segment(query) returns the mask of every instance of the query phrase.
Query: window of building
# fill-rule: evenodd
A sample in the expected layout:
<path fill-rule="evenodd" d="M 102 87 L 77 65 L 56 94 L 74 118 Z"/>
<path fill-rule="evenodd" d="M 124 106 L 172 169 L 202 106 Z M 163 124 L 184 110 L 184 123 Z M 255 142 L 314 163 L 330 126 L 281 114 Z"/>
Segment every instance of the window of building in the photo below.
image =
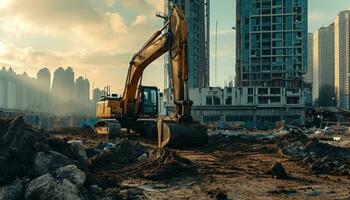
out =
<path fill-rule="evenodd" d="M 281 94 L 281 88 L 270 88 L 270 94 Z"/>
<path fill-rule="evenodd" d="M 299 97 L 287 97 L 287 104 L 299 104 Z"/>
<path fill-rule="evenodd" d="M 203 122 L 216 122 L 220 120 L 221 118 L 221 116 L 219 115 L 206 115 L 208 116 L 203 116 Z"/>
<path fill-rule="evenodd" d="M 206 99 L 206 105 L 212 105 L 212 96 L 207 96 Z"/>
<path fill-rule="evenodd" d="M 271 66 L 269 65 L 263 65 L 262 67 L 262 71 L 270 71 L 271 70 Z"/>
<path fill-rule="evenodd" d="M 282 70 L 282 66 L 280 65 L 274 65 L 273 67 L 272 65 L 272 70 L 275 71 L 281 71 Z"/>
<path fill-rule="evenodd" d="M 227 97 L 225 101 L 225 105 L 232 105 L 232 97 L 230 96 L 228 97 Z"/>
<path fill-rule="evenodd" d="M 253 88 L 248 88 L 248 95 L 253 95 Z"/>
<path fill-rule="evenodd" d="M 282 2 L 283 4 L 282 0 L 273 0 L 273 6 L 282 6 Z"/>
<path fill-rule="evenodd" d="M 248 103 L 253 103 L 253 96 L 248 96 Z"/>
<path fill-rule="evenodd" d="M 219 97 L 215 96 L 213 97 L 214 101 L 214 105 L 220 105 L 221 103 L 221 99 Z"/>
<path fill-rule="evenodd" d="M 273 103 L 280 103 L 281 101 L 281 97 L 270 97 L 270 102 Z"/>
<path fill-rule="evenodd" d="M 268 94 L 268 88 L 258 88 L 258 94 L 261 95 Z"/>
<path fill-rule="evenodd" d="M 258 97 L 258 103 L 261 104 L 268 104 L 268 97 L 261 96 L 263 97 Z"/>

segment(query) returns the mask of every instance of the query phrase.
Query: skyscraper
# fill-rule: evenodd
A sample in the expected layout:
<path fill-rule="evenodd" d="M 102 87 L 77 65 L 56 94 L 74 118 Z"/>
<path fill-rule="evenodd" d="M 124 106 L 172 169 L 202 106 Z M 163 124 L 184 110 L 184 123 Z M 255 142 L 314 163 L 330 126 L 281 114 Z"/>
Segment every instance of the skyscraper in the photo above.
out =
<path fill-rule="evenodd" d="M 335 20 L 334 25 L 334 37 L 335 71 L 335 87 L 336 99 L 339 107 L 350 111 L 350 90 L 349 86 L 350 80 L 349 81 L 350 71 L 350 14 L 350 10 L 339 13 Z"/>
<path fill-rule="evenodd" d="M 304 76 L 304 82 L 310 85 L 312 85 L 313 79 L 313 46 L 313 33 L 308 33 L 308 41 L 307 45 L 308 51 L 307 60 L 307 72 Z"/>
<path fill-rule="evenodd" d="M 40 111 L 45 113 L 49 113 L 50 107 L 49 103 L 50 101 L 50 95 L 51 75 L 49 69 L 45 68 L 42 68 L 37 74 L 37 82 L 38 87 L 37 89 L 39 94 L 39 98 L 38 99 L 40 107 Z"/>
<path fill-rule="evenodd" d="M 284 87 L 288 89 L 297 89 L 302 88 L 303 76 L 307 69 L 307 0 L 237 0 L 236 22 L 237 40 L 236 53 L 236 82 L 237 86 L 256 86 L 279 87 Z"/>
<path fill-rule="evenodd" d="M 171 6 L 175 4 L 181 6 L 185 14 L 188 25 L 188 55 L 189 79 L 188 84 L 189 88 L 194 88 L 205 87 L 209 86 L 209 21 L 209 9 L 210 4 L 209 0 L 165 0 L 165 14 L 168 15 L 170 10 Z M 167 56 L 165 63 L 166 75 L 165 79 L 167 82 L 166 88 L 172 88 L 169 79 L 170 75 L 169 73 L 170 67 L 169 63 L 169 59 Z"/>
<path fill-rule="evenodd" d="M 88 107 L 90 103 L 90 85 L 89 80 L 84 78 L 81 76 L 77 78 L 75 84 L 75 88 L 74 95 L 75 93 L 74 103 L 78 105 L 80 105 L 76 107 L 80 109 L 77 110 L 78 113 L 83 114 L 88 114 L 89 110 Z"/>
<path fill-rule="evenodd" d="M 314 53 L 313 60 L 313 101 L 317 103 L 321 106 L 332 106 L 334 102 L 333 97 L 334 99 L 334 24 L 332 24 L 327 27 L 322 27 L 317 30 L 314 35 L 313 52 Z"/>
<path fill-rule="evenodd" d="M 104 94 L 104 92 L 98 88 L 94 88 L 96 89 L 93 89 L 93 95 L 92 99 L 95 105 L 99 100 L 100 102 L 101 98 Z"/>
<path fill-rule="evenodd" d="M 74 74 L 73 69 L 69 67 L 65 70 L 61 67 L 54 72 L 54 76 L 53 80 L 51 94 L 52 92 L 52 102 L 54 111 L 53 112 L 59 115 L 66 115 L 72 113 L 73 109 L 74 91 Z"/>

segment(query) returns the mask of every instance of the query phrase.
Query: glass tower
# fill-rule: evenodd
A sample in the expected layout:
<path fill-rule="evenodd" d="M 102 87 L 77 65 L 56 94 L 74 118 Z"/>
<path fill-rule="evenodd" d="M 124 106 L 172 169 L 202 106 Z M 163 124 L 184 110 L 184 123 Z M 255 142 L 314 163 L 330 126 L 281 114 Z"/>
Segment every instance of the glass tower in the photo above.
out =
<path fill-rule="evenodd" d="M 183 10 L 185 14 L 188 26 L 188 56 L 187 54 L 189 69 L 189 79 L 188 84 L 189 88 L 200 88 L 209 86 L 209 19 L 209 7 L 210 5 L 209 0 L 165 0 L 165 13 L 167 16 L 169 12 L 172 5 L 179 5 Z M 166 75 L 165 79 L 167 83 L 166 88 L 171 88 L 169 78 L 171 77 L 169 73 L 170 69 L 169 58 L 166 58 L 165 63 Z"/>
<path fill-rule="evenodd" d="M 236 86 L 284 87 L 290 89 L 302 89 L 303 77 L 307 70 L 307 0 L 237 0 L 236 23 L 237 38 L 236 71 Z"/>

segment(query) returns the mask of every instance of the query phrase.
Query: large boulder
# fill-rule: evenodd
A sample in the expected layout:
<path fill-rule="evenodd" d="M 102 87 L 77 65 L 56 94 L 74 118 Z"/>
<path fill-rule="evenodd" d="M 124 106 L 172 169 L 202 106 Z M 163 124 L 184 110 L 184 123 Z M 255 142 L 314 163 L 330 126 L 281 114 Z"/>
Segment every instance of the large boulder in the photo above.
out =
<path fill-rule="evenodd" d="M 15 180 L 14 182 L 9 185 L 1 187 L 0 188 L 0 200 L 12 200 L 23 199 L 24 195 L 24 185 L 26 182 L 26 180 Z"/>
<path fill-rule="evenodd" d="M 58 137 L 52 136 L 50 136 L 49 140 L 49 144 L 52 149 L 66 156 L 71 160 L 81 169 L 85 171 L 87 170 L 87 158 L 86 153 L 82 144 L 78 141 L 68 141 L 64 139 Z"/>
<path fill-rule="evenodd" d="M 43 151 L 37 153 L 34 159 L 33 168 L 34 173 L 37 177 L 38 176 L 45 174 L 49 172 L 57 169 L 64 166 L 73 164 L 70 159 L 69 160 L 66 156 L 54 151 Z"/>
<path fill-rule="evenodd" d="M 45 133 L 45 131 L 37 129 L 31 126 L 24 123 L 23 117 L 20 116 L 12 120 L 0 120 L 0 185 L 8 184 L 16 178 L 16 177 L 33 176 L 31 167 L 33 163 L 34 158 L 37 152 L 42 151 L 50 150 Z"/>
<path fill-rule="evenodd" d="M 28 185 L 25 191 L 25 199 L 28 200 L 48 200 L 46 199 L 55 200 L 77 200 L 81 199 L 79 196 L 79 192 L 77 187 L 72 183 L 68 180 L 63 178 L 56 178 L 54 177 L 50 174 L 46 174 L 32 180 Z"/>
<path fill-rule="evenodd" d="M 72 183 L 78 187 L 78 188 L 82 187 L 86 179 L 86 176 L 84 172 L 78 169 L 79 168 L 75 165 L 68 165 L 64 167 L 62 167 L 56 170 L 55 174 L 59 177 L 67 179 Z"/>
<path fill-rule="evenodd" d="M 269 169 L 268 174 L 271 174 L 274 178 L 279 179 L 287 179 L 288 177 L 288 176 L 282 164 L 278 162 L 275 162 L 272 166 L 270 170 Z"/>
<path fill-rule="evenodd" d="M 81 160 L 85 160 L 85 161 L 87 160 L 87 156 L 84 148 L 83 142 L 80 140 L 70 140 L 72 141 L 68 141 L 69 146 L 70 144 L 71 151 L 75 153 L 76 156 L 77 154 L 78 159 Z"/>

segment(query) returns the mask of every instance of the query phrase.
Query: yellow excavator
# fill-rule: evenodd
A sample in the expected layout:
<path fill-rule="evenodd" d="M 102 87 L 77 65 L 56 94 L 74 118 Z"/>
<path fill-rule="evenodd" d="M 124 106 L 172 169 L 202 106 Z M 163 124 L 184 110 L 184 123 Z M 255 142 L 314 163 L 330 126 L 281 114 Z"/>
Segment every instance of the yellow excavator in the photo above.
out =
<path fill-rule="evenodd" d="M 193 103 L 189 98 L 188 85 L 187 41 L 188 39 L 187 24 L 183 12 L 179 6 L 175 5 L 172 9 L 163 28 L 156 32 L 133 57 L 130 62 L 123 95 L 122 97 L 115 97 L 108 95 L 97 103 L 96 117 L 102 119 L 96 129 L 109 134 L 108 127 L 118 127 L 130 129 L 140 133 L 153 132 L 157 138 L 159 147 L 191 147 L 207 143 L 208 137 L 206 127 L 193 121 L 191 114 L 191 107 Z M 158 116 L 159 94 L 157 87 L 142 86 L 142 76 L 146 67 L 168 51 L 171 59 L 171 69 L 172 81 L 174 92 L 174 103 L 175 107 L 173 113 L 167 116 Z"/>

